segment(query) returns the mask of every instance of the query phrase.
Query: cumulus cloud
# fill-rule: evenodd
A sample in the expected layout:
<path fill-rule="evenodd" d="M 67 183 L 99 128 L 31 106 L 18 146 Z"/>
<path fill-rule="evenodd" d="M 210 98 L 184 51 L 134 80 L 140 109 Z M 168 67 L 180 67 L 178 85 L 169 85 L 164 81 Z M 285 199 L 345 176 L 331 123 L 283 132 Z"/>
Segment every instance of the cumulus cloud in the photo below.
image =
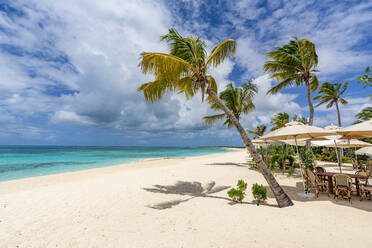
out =
<path fill-rule="evenodd" d="M 165 52 L 169 48 L 158 39 L 171 27 L 177 27 L 183 35 L 200 35 L 206 42 L 209 51 L 222 40 L 231 37 L 237 40 L 238 48 L 236 57 L 209 71 L 216 79 L 221 91 L 232 78 L 236 86 L 250 78 L 259 85 L 259 93 L 255 99 L 256 110 L 242 119 L 244 126 L 250 128 L 258 124 L 269 123 L 271 116 L 284 110 L 291 113 L 301 114 L 307 110 L 299 105 L 298 94 L 284 92 L 273 95 L 265 95 L 275 82 L 262 72 L 262 66 L 265 60 L 265 53 L 275 46 L 285 43 L 293 35 L 310 38 L 317 44 L 320 61 L 321 78 L 351 72 L 370 61 L 371 53 L 362 52 L 357 46 L 370 34 L 363 33 L 371 19 L 370 3 L 355 4 L 351 9 L 340 3 L 324 13 L 322 4 L 309 8 L 315 1 L 296 2 L 284 1 L 262 5 L 260 1 L 221 1 L 217 4 L 192 0 L 155 2 L 144 0 L 107 1 L 71 0 L 61 1 L 33 0 L 27 1 L 17 0 L 3 5 L 6 11 L 0 11 L 0 104 L 0 122 L 8 126 L 3 130 L 18 130 L 17 134 L 25 134 L 58 140 L 52 130 L 67 126 L 83 126 L 112 131 L 116 135 L 122 134 L 141 143 L 151 140 L 156 143 L 172 136 L 191 141 L 202 137 L 236 141 L 238 137 L 233 129 L 226 129 L 220 125 L 208 127 L 202 123 L 202 117 L 213 113 L 207 103 L 201 103 L 200 94 L 188 101 L 181 95 L 169 95 L 155 104 L 147 104 L 141 93 L 136 90 L 140 84 L 150 81 L 153 77 L 144 75 L 138 69 L 139 55 L 142 51 L 156 51 Z M 344 118 L 346 123 L 351 118 L 349 112 L 358 111 L 357 104 L 350 104 Z M 243 71 L 237 74 L 235 70 Z M 134 131 L 134 136 L 128 131 Z"/>

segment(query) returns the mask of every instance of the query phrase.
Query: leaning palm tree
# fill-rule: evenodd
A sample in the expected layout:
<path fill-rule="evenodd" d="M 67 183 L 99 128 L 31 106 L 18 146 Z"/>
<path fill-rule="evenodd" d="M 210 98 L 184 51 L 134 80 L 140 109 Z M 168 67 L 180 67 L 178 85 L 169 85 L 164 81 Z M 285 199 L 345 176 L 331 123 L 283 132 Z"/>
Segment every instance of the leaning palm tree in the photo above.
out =
<path fill-rule="evenodd" d="M 314 107 L 318 107 L 325 103 L 328 103 L 325 108 L 330 108 L 334 106 L 336 107 L 338 120 L 338 126 L 341 127 L 341 118 L 340 114 L 339 103 L 343 104 L 344 105 L 348 103 L 348 101 L 340 96 L 346 91 L 348 84 L 347 82 L 342 83 L 344 84 L 338 83 L 334 83 L 324 82 L 321 86 L 317 92 L 321 93 L 313 98 L 315 100 L 320 100 L 320 102 Z"/>
<path fill-rule="evenodd" d="M 237 129 L 244 143 L 269 185 L 278 203 L 279 207 L 289 206 L 293 205 L 292 201 L 277 182 L 269 169 L 257 153 L 251 141 L 236 117 L 233 113 L 217 95 L 217 85 L 215 79 L 207 71 L 212 67 L 216 67 L 235 54 L 236 44 L 234 40 L 228 39 L 224 41 L 215 47 L 208 56 L 205 49 L 205 44 L 199 37 L 183 37 L 174 29 L 170 29 L 168 34 L 162 37 L 162 40 L 167 41 L 171 49 L 170 53 L 144 52 L 141 55 L 141 60 L 139 65 L 144 74 L 153 74 L 156 80 L 141 85 L 138 90 L 143 92 L 144 96 L 147 101 L 152 103 L 160 99 L 167 93 L 171 93 L 176 92 L 185 94 L 187 99 L 193 96 L 198 92 L 201 92 L 201 97 L 203 102 L 206 93 L 209 100 L 215 102 L 222 109 L 232 122 Z"/>
<path fill-rule="evenodd" d="M 277 129 L 281 128 L 285 126 L 285 124 L 289 123 L 289 115 L 285 112 L 280 112 L 282 113 L 277 113 L 272 119 L 270 123 L 274 126 L 271 129 L 271 131 L 273 131 Z"/>
<path fill-rule="evenodd" d="M 259 138 L 263 136 L 267 128 L 267 126 L 262 124 L 262 125 L 257 126 L 256 129 L 247 129 L 246 131 L 251 134 L 254 135 L 253 138 L 254 139 Z"/>
<path fill-rule="evenodd" d="M 294 86 L 299 87 L 305 85 L 306 89 L 307 97 L 309 108 L 309 124 L 313 126 L 314 112 L 314 108 L 312 102 L 311 93 L 315 91 L 318 87 L 319 83 L 315 72 L 317 72 L 318 57 L 315 50 L 315 46 L 311 41 L 304 39 L 299 40 L 296 36 L 288 43 L 281 47 L 277 47 L 272 51 L 266 54 L 267 56 L 274 60 L 265 62 L 264 67 L 264 71 L 269 72 L 271 77 L 280 81 L 278 84 L 268 91 L 268 93 L 275 93 L 285 88 Z"/>
<path fill-rule="evenodd" d="M 257 85 L 250 82 L 246 82 L 248 83 L 244 83 L 239 87 L 235 88 L 232 83 L 229 83 L 224 91 L 220 92 L 219 97 L 225 104 L 233 113 L 237 120 L 241 120 L 240 119 L 241 114 L 247 114 L 255 108 L 255 107 L 252 101 L 253 96 L 258 92 Z M 227 125 L 229 128 L 233 126 L 232 122 L 225 113 L 224 113 L 203 117 L 204 122 L 207 124 L 212 124 L 218 121 L 218 120 L 225 119 L 224 125 Z M 219 105 L 212 101 L 211 109 L 219 111 L 223 111 Z"/>

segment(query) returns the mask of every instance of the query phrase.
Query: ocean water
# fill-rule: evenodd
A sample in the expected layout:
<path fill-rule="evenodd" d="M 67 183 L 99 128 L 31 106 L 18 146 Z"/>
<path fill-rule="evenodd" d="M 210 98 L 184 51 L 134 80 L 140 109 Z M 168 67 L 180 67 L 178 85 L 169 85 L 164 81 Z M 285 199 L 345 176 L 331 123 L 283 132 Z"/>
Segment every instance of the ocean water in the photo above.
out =
<path fill-rule="evenodd" d="M 190 156 L 196 156 L 216 153 L 220 153 L 228 151 L 227 149 L 215 147 L 83 147 L 61 146 L 0 146 L 0 181 L 4 181 L 30 177 L 60 173 L 87 169 L 103 167 L 132 162 L 137 160 L 155 158 L 163 158 L 167 157 L 172 158 Z"/>

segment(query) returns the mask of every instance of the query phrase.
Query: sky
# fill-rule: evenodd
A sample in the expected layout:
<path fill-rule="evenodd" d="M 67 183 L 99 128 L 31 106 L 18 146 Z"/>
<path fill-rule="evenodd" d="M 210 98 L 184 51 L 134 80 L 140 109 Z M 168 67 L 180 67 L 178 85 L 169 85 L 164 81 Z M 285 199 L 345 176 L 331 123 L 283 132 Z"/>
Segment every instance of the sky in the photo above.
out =
<path fill-rule="evenodd" d="M 290 88 L 270 96 L 265 93 L 278 82 L 270 78 L 262 69 L 263 63 L 269 59 L 264 55 L 274 48 L 285 44 L 294 36 L 311 40 L 315 45 L 319 57 L 318 76 L 320 82 L 348 82 L 349 86 L 343 97 L 350 103 L 341 107 L 342 126 L 350 125 L 355 119 L 355 115 L 364 108 L 372 105 L 367 97 L 371 92 L 359 85 L 356 78 L 362 74 L 367 66 L 372 66 L 372 1 L 283 1 L 248 0 L 222 1 L 165 0 L 161 1 L 133 0 L 68 0 L 60 1 L 38 0 L 0 0 L 0 145 L 107 145 L 140 146 L 192 146 L 243 145 L 240 137 L 234 128 L 229 129 L 218 123 L 212 126 L 205 125 L 202 120 L 203 116 L 215 114 L 198 94 L 191 101 L 180 95 L 168 95 L 154 105 L 146 103 L 143 96 L 136 88 L 154 78 L 150 75 L 143 75 L 138 66 L 140 52 L 168 52 L 169 48 L 159 37 L 166 34 L 169 28 L 175 28 L 184 36 L 199 36 L 206 42 L 208 51 L 227 38 L 235 39 L 237 43 L 236 56 L 208 72 L 214 76 L 221 92 L 229 81 L 238 86 L 248 81 L 258 84 L 259 93 L 254 97 L 255 110 L 242 118 L 241 122 L 246 129 L 262 124 L 269 125 L 272 118 L 278 111 L 308 117 L 308 109 L 305 87 Z M 315 109 L 315 125 L 324 126 L 337 123 L 336 109 L 322 106 Z"/>

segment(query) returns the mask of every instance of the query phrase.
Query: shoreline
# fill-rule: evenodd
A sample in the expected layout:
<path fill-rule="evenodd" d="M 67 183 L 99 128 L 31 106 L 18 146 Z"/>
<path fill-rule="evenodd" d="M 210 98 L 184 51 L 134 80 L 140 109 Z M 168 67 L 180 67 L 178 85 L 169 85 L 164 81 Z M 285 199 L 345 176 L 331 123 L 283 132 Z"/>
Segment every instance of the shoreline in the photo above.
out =
<path fill-rule="evenodd" d="M 171 163 L 177 164 L 180 160 L 205 159 L 212 158 L 216 156 L 236 152 L 242 150 L 239 148 L 224 148 L 232 151 L 221 152 L 202 155 L 194 155 L 180 157 L 145 158 L 125 163 L 115 164 L 107 166 L 93 168 L 80 170 L 70 171 L 52 174 L 21 178 L 4 181 L 0 181 L 0 194 L 4 194 L 21 190 L 26 190 L 35 187 L 40 187 L 68 182 L 81 179 L 85 177 L 92 176 L 96 177 L 102 174 L 108 174 L 117 172 L 150 167 L 168 166 Z"/>

